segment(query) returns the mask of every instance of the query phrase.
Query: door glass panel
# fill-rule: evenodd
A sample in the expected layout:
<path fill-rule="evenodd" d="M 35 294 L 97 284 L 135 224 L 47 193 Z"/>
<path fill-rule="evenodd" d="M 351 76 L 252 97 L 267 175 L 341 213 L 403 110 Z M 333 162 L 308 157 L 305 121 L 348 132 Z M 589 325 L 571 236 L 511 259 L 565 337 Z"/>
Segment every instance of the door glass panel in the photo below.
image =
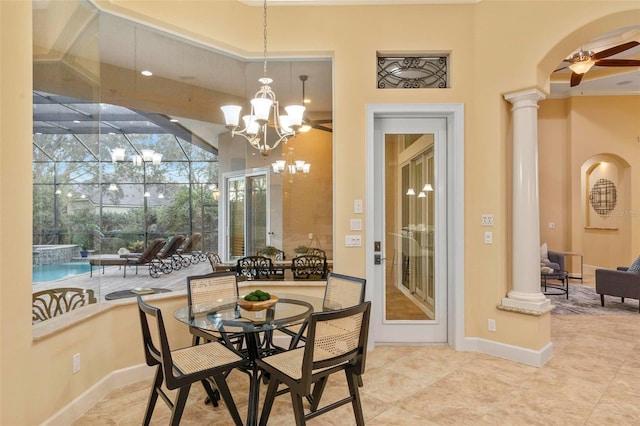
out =
<path fill-rule="evenodd" d="M 247 222 L 251 225 L 247 229 L 247 250 L 246 255 L 250 255 L 255 253 L 260 249 L 267 245 L 266 237 L 267 235 L 267 206 L 266 175 L 260 175 L 256 176 L 251 176 L 247 178 L 248 191 L 250 195 L 247 208 L 248 214 Z"/>
<path fill-rule="evenodd" d="M 422 135 L 400 135 L 386 134 L 385 139 L 385 220 L 386 250 L 385 319 L 389 321 L 398 320 L 427 320 L 435 318 L 434 249 L 433 245 L 434 215 L 434 199 L 432 187 L 435 187 L 433 165 L 434 136 L 430 134 Z"/>
<path fill-rule="evenodd" d="M 228 252 L 232 259 L 244 256 L 245 224 L 244 219 L 245 205 L 244 201 L 245 197 L 245 178 L 237 178 L 229 179 L 228 184 L 228 200 L 229 234 L 229 248 Z"/>

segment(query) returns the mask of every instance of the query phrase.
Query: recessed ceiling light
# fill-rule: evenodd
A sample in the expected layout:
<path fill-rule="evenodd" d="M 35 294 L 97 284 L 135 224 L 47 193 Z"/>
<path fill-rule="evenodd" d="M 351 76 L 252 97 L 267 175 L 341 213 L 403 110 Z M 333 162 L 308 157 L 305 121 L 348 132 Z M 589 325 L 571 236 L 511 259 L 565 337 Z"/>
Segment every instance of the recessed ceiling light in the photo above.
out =
<path fill-rule="evenodd" d="M 179 120 L 174 118 L 172 118 L 168 121 L 175 123 L 179 122 Z"/>
<path fill-rule="evenodd" d="M 621 81 L 616 84 L 618 85 L 625 85 L 630 84 L 633 82 L 630 80 L 624 80 L 626 81 Z"/>
<path fill-rule="evenodd" d="M 145 76 L 151 76 L 154 74 L 150 71 L 148 70 L 145 70 L 141 71 L 141 74 Z"/>
<path fill-rule="evenodd" d="M 311 100 L 307 98 L 306 97 L 303 101 L 304 104 L 308 104 L 311 103 Z"/>
<path fill-rule="evenodd" d="M 73 123 L 80 124 L 78 123 L 82 123 L 78 120 L 73 120 Z"/>

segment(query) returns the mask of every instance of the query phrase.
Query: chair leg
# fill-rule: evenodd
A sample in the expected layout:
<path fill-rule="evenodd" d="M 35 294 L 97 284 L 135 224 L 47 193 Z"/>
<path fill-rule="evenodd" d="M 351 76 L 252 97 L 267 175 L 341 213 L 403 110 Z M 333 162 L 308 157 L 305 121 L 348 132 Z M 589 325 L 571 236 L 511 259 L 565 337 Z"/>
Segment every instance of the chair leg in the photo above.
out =
<path fill-rule="evenodd" d="M 600 294 L 601 304 L 602 307 L 604 307 L 604 294 Z"/>
<path fill-rule="evenodd" d="M 158 390 L 161 386 L 163 381 L 163 375 L 160 364 L 158 365 L 152 386 L 148 401 L 144 419 L 142 423 L 145 426 L 149 425 L 151 420 L 152 415 L 158 398 Z"/>
<path fill-rule="evenodd" d="M 302 396 L 292 391 L 290 391 L 292 402 L 295 419 L 296 426 L 302 426 L 306 425 L 306 421 L 305 417 L 303 404 L 302 400 Z"/>
<path fill-rule="evenodd" d="M 214 377 L 214 380 L 219 391 L 236 426 L 242 426 L 243 424 L 232 396 L 226 381 L 224 374 Z"/>
<path fill-rule="evenodd" d="M 275 378 L 272 377 L 269 382 L 268 388 L 265 397 L 259 423 L 260 426 L 266 426 L 276 395 L 278 386 L 280 382 Z"/>
<path fill-rule="evenodd" d="M 214 407 L 218 407 L 219 406 L 218 402 L 220 398 L 219 395 L 216 395 L 216 391 L 211 387 L 211 385 L 207 379 L 202 379 L 201 382 L 208 396 L 205 400 L 206 404 L 210 402 L 212 403 Z"/>
<path fill-rule="evenodd" d="M 358 375 L 357 377 L 358 383 L 358 387 L 363 387 L 363 380 L 361 375 Z"/>
<path fill-rule="evenodd" d="M 178 426 L 180 422 L 186 403 L 190 389 L 191 385 L 190 384 L 179 388 L 176 401 L 174 402 L 174 406 L 172 412 L 170 423 L 173 426 Z"/>
<path fill-rule="evenodd" d="M 624 297 L 621 297 L 621 303 L 624 303 Z"/>
<path fill-rule="evenodd" d="M 358 376 L 354 373 L 352 369 L 348 368 L 345 371 L 345 372 L 350 394 L 352 398 L 352 404 L 357 426 L 363 426 L 365 425 L 359 393 L 357 381 Z"/>
<path fill-rule="evenodd" d="M 310 403 L 310 412 L 314 412 L 318 409 L 319 403 L 323 393 L 328 377 L 324 377 L 317 381 L 314 385 L 311 397 L 308 399 Z"/>

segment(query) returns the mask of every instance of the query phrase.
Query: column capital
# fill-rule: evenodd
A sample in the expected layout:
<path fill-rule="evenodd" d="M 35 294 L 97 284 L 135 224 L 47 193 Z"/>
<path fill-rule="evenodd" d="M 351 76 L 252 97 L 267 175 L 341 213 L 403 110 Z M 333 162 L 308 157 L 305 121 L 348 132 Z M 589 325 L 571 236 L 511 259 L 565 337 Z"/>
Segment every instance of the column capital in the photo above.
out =
<path fill-rule="evenodd" d="M 504 95 L 505 99 L 514 105 L 519 102 L 526 101 L 531 102 L 536 105 L 538 101 L 545 99 L 545 95 L 540 91 L 536 89 L 528 89 L 526 90 L 509 93 Z"/>

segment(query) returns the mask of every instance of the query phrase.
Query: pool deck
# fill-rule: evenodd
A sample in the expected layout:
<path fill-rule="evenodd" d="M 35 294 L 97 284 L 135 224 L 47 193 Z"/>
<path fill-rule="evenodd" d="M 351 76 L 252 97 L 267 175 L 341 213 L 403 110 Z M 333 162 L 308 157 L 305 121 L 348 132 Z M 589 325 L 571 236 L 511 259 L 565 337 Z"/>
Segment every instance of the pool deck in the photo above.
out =
<path fill-rule="evenodd" d="M 211 273 L 211 267 L 209 261 L 194 264 L 168 274 L 162 274 L 157 278 L 152 278 L 149 274 L 147 266 L 139 266 L 137 275 L 135 267 L 127 267 L 127 277 L 123 279 L 123 270 L 118 266 L 105 266 L 103 274 L 102 267 L 95 267 L 91 278 L 88 272 L 71 277 L 49 282 L 33 283 L 33 292 L 60 287 L 76 287 L 94 290 L 96 297 L 100 300 L 105 300 L 105 295 L 116 291 L 127 290 L 136 287 L 151 287 L 168 289 L 174 291 L 186 290 L 186 280 L 187 276 Z"/>

